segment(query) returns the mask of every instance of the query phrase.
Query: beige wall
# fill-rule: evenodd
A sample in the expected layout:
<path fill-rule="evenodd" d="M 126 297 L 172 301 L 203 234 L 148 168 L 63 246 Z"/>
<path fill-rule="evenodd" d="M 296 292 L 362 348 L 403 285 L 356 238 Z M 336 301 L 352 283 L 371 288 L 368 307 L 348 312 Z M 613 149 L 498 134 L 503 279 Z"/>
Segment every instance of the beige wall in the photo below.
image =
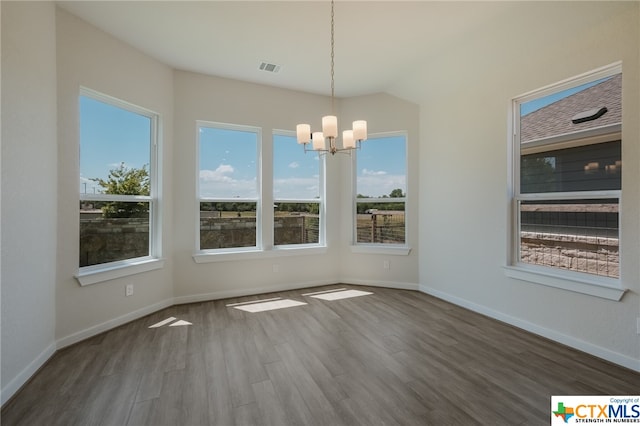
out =
<path fill-rule="evenodd" d="M 55 6 L 49 2 L 29 2 L 25 4 L 2 2 L 1 9 L 2 49 L 2 100 L 2 150 L 1 271 L 1 381 L 3 403 L 20 387 L 55 350 L 55 310 L 57 170 L 56 123 L 56 85 Z"/>
<path fill-rule="evenodd" d="M 471 34 L 464 42 L 447 47 L 398 81 L 390 92 L 421 104 L 420 184 L 420 285 L 424 290 L 630 367 L 640 368 L 640 337 L 636 332 L 636 318 L 640 316 L 640 277 L 638 267 L 640 256 L 640 196 L 639 63 L 639 2 L 525 2 L 512 4 L 509 19 L 502 17 Z M 512 97 L 620 60 L 623 64 L 623 194 L 621 216 L 622 283 L 629 289 L 621 303 L 508 278 L 503 269 L 507 259 L 508 199 L 507 111 Z M 468 212 L 472 205 L 474 220 L 469 220 Z"/>

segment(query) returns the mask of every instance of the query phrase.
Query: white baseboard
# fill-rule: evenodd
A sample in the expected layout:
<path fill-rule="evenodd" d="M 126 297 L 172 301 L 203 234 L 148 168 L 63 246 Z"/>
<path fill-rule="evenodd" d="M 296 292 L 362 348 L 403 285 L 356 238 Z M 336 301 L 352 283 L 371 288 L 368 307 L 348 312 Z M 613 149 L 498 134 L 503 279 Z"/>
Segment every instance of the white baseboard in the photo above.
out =
<path fill-rule="evenodd" d="M 238 297 L 255 295 L 281 291 L 286 291 L 326 285 L 331 285 L 341 283 L 334 281 L 311 281 L 309 282 L 290 284 L 280 284 L 276 285 L 246 288 L 226 290 L 185 296 L 179 296 L 174 298 L 174 304 L 184 304 Z"/>
<path fill-rule="evenodd" d="M 341 284 L 347 284 L 363 286 L 378 287 L 390 288 L 394 289 L 407 290 L 412 290 L 417 291 L 421 288 L 419 285 L 414 283 L 400 282 L 387 282 L 366 280 L 352 279 L 345 279 L 340 281 Z"/>
<path fill-rule="evenodd" d="M 174 305 L 175 303 L 173 298 L 171 298 L 145 307 L 99 324 L 72 334 L 57 340 L 56 347 L 58 350 L 96 335 L 145 316 Z"/>
<path fill-rule="evenodd" d="M 549 339 L 573 348 L 621 366 L 640 372 L 640 360 L 632 358 L 627 356 L 610 350 L 581 340 L 518 318 L 506 314 L 455 296 L 440 291 L 424 285 L 419 285 L 419 291 L 433 296 L 487 316 Z"/>
<path fill-rule="evenodd" d="M 52 343 L 26 367 L 1 390 L 1 401 L 0 405 L 4 405 L 33 375 L 37 372 L 39 368 L 43 366 L 56 351 L 56 342 Z"/>

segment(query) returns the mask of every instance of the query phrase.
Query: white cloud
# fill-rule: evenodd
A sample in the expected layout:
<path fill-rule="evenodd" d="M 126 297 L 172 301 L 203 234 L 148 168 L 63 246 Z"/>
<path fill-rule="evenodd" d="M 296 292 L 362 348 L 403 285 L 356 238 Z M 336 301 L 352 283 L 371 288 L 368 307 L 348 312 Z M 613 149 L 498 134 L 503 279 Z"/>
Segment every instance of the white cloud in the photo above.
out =
<path fill-rule="evenodd" d="M 294 161 L 294 162 L 291 163 L 287 166 L 290 168 L 295 169 L 299 167 L 300 166 L 299 163 L 298 163 Z"/>
<path fill-rule="evenodd" d="M 255 178 L 249 179 L 237 179 L 233 177 L 235 170 L 233 166 L 226 164 L 222 164 L 214 170 L 200 170 L 199 180 L 200 195 L 204 197 L 233 198 L 255 198 L 257 195 L 257 183 Z"/>
<path fill-rule="evenodd" d="M 318 181 L 317 177 L 315 178 L 296 178 L 274 179 L 274 194 L 276 198 L 293 199 L 304 199 L 317 197 L 319 192 Z"/>
<path fill-rule="evenodd" d="M 406 193 L 406 177 L 403 175 L 391 175 L 384 173 L 376 173 L 364 174 L 357 177 L 357 192 L 365 196 L 374 197 L 379 197 L 384 195 L 388 195 L 395 189 L 401 188 Z"/>
<path fill-rule="evenodd" d="M 233 181 L 232 177 L 227 175 L 233 174 L 234 170 L 233 166 L 229 165 L 222 164 L 214 170 L 200 170 L 200 182 L 229 182 Z"/>
<path fill-rule="evenodd" d="M 387 175 L 387 172 L 385 171 L 379 171 L 369 170 L 365 168 L 365 169 L 362 170 L 362 175 L 367 176 L 374 176 Z"/>

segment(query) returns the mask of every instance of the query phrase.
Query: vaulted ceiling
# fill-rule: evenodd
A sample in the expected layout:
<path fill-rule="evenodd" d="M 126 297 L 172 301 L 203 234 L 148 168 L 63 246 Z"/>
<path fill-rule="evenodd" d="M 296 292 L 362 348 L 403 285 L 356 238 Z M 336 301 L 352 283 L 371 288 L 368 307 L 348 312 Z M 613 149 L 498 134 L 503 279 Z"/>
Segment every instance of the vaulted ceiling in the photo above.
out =
<path fill-rule="evenodd" d="M 330 1 L 64 1 L 57 3 L 64 9 L 164 63 L 178 69 L 321 94 L 330 94 Z M 383 92 L 431 55 L 436 54 L 443 45 L 463 39 L 513 7 L 510 2 L 360 1 L 337 0 L 335 6 L 335 95 L 343 97 Z M 281 66 L 279 72 L 271 73 L 258 69 L 263 61 Z"/>

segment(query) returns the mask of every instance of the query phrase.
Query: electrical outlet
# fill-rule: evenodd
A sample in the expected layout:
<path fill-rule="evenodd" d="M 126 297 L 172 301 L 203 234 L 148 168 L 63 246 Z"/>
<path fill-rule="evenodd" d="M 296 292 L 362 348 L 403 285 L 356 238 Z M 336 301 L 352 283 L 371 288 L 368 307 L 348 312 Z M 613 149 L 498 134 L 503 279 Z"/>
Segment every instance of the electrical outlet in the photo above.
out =
<path fill-rule="evenodd" d="M 274 273 L 278 273 L 279 271 L 279 264 L 273 264 L 272 266 L 272 270 Z"/>
<path fill-rule="evenodd" d="M 385 270 L 389 270 L 390 268 L 390 261 L 388 260 L 384 260 L 383 263 L 383 267 Z"/>
<path fill-rule="evenodd" d="M 133 284 L 127 284 L 125 288 L 125 296 L 132 296 L 134 293 L 134 289 Z"/>
<path fill-rule="evenodd" d="M 640 317 L 638 317 L 637 320 L 637 334 L 639 334 L 640 336 Z"/>

